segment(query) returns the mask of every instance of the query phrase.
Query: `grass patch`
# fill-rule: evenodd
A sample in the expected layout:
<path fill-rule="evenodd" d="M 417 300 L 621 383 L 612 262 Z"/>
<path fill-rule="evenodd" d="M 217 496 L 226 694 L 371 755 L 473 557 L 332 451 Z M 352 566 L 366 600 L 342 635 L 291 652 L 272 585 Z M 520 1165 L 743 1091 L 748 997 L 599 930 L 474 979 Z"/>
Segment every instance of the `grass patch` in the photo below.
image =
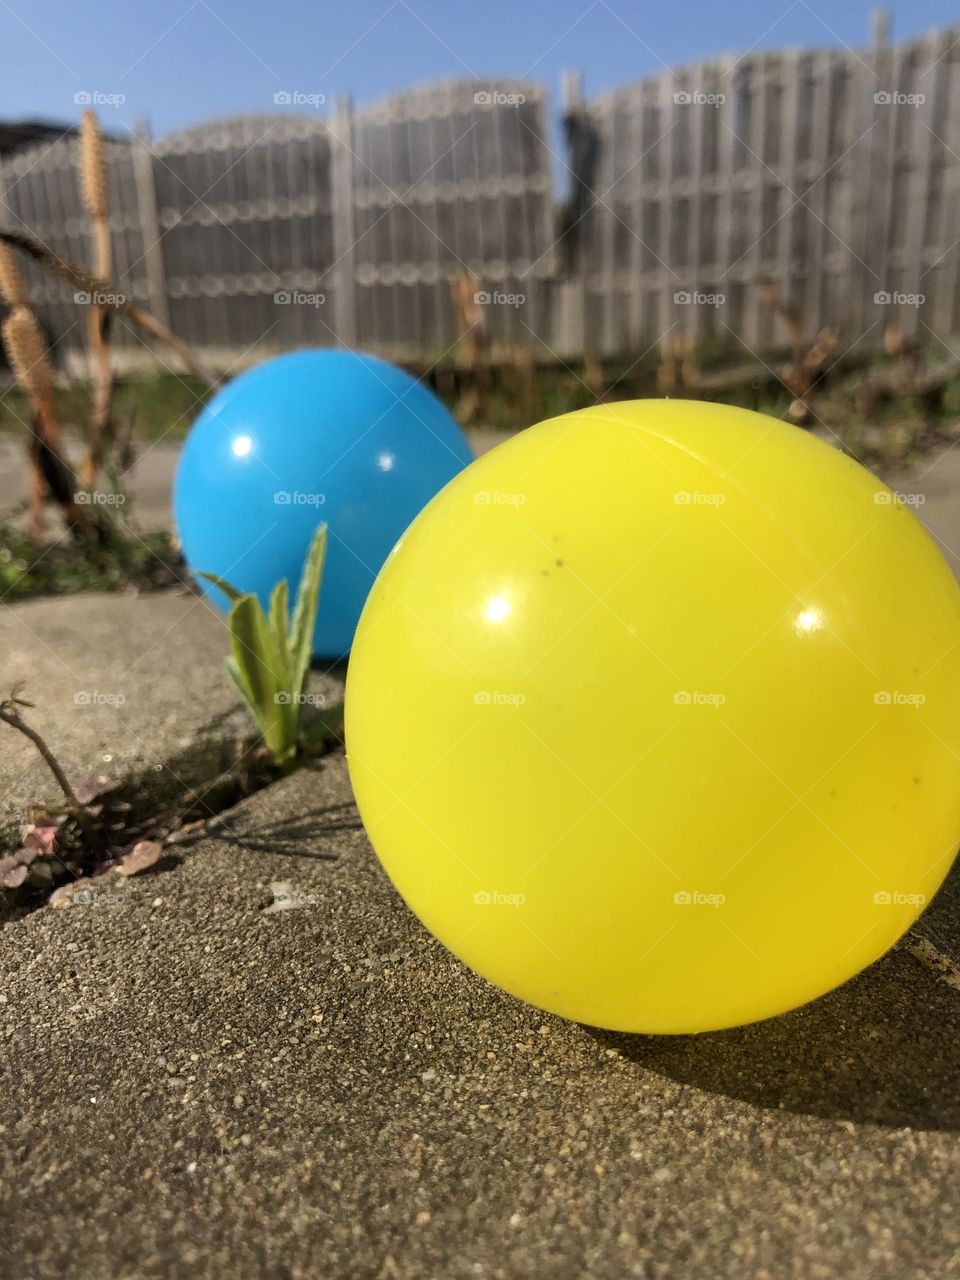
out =
<path fill-rule="evenodd" d="M 118 381 L 113 398 L 113 418 L 119 424 L 126 424 L 133 414 L 133 436 L 140 440 L 154 441 L 164 437 L 173 440 L 183 439 L 211 392 L 204 383 L 188 374 L 178 376 L 163 371 L 137 378 Z M 90 389 L 85 383 L 76 383 L 55 388 L 55 404 L 57 420 L 65 430 L 82 432 L 90 414 Z M 32 415 L 25 392 L 15 387 L 0 396 L 0 430 L 23 432 Z"/>
<path fill-rule="evenodd" d="M 47 547 L 38 547 L 25 532 L 9 522 L 0 522 L 0 598 L 9 603 L 41 596 L 70 594 L 85 591 L 114 591 L 127 589 L 152 590 L 172 586 L 182 581 L 186 575 L 184 562 L 169 533 L 161 530 L 141 534 L 129 532 L 118 526 L 112 527 L 102 544 L 91 541 L 81 543 L 65 538 Z"/>

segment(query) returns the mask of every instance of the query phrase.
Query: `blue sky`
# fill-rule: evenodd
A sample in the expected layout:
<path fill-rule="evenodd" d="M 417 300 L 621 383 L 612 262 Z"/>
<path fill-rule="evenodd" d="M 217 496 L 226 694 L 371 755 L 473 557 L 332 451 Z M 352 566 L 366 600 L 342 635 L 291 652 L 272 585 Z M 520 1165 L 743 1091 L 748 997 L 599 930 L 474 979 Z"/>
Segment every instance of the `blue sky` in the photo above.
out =
<path fill-rule="evenodd" d="M 274 112 L 274 94 L 285 91 L 331 99 L 338 92 L 351 92 L 358 106 L 419 82 L 471 74 L 533 77 L 555 92 L 562 68 L 580 68 L 591 95 L 659 70 L 713 54 L 759 48 L 847 44 L 860 49 L 868 42 L 870 4 L 855 0 L 699 0 L 695 3 L 638 3 L 634 0 L 363 0 L 157 0 L 95 0 L 0 0 L 0 48 L 4 52 L 0 92 L 0 118 L 41 117 L 63 122 L 79 117 L 76 93 L 98 93 L 103 122 L 118 129 L 148 117 L 157 136 L 178 127 L 238 113 Z M 901 39 L 960 19 L 955 0 L 916 0 L 893 15 L 893 39 Z"/>

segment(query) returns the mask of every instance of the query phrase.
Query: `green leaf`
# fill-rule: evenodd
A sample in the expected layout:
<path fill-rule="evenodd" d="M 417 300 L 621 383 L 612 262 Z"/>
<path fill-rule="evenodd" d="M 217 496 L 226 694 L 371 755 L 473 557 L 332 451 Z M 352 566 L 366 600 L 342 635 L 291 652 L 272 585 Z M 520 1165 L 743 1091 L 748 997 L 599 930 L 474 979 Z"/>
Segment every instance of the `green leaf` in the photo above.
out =
<path fill-rule="evenodd" d="M 198 572 L 197 576 L 205 580 L 223 593 L 232 604 L 240 600 L 243 596 L 243 594 L 223 579 L 216 575 L 204 572 Z"/>
<path fill-rule="evenodd" d="M 277 763 L 284 763 L 296 752 L 300 707 L 288 688 L 283 660 L 265 615 L 256 595 L 243 595 L 234 605 L 229 616 L 233 658 L 241 678 L 240 687 L 249 690 L 248 699 L 266 744 Z"/>
<path fill-rule="evenodd" d="M 312 653 L 312 645 L 326 550 L 327 526 L 323 523 L 316 531 L 306 558 L 298 592 L 292 624 L 290 641 L 292 688 L 298 693 L 305 693 Z"/>
<path fill-rule="evenodd" d="M 225 659 L 225 666 L 228 674 L 247 706 L 253 718 L 262 732 L 262 727 L 259 722 L 259 709 L 247 683 L 235 660 L 231 655 Z"/>
<path fill-rule="evenodd" d="M 283 669 L 282 673 L 288 689 L 293 692 L 289 638 L 288 591 L 288 582 L 284 579 L 277 583 L 271 595 L 270 610 L 268 623 L 281 657 Z"/>

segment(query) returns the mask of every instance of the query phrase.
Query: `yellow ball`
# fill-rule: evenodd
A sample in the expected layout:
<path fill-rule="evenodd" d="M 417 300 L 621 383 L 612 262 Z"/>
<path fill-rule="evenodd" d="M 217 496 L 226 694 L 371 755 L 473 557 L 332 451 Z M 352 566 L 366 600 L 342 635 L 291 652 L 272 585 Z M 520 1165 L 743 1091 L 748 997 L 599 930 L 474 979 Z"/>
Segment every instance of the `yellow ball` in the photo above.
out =
<path fill-rule="evenodd" d="M 407 531 L 381 571 L 359 623 L 347 681 L 346 729 L 349 766 L 361 816 L 388 875 L 425 926 L 473 969 L 517 997 L 573 1020 L 624 1031 L 683 1034 L 774 1016 L 828 991 L 880 956 L 910 925 L 941 884 L 960 840 L 960 591 L 927 533 L 887 488 L 849 458 L 799 430 L 752 412 L 702 403 L 657 400 L 604 405 L 554 419 L 511 438 L 450 482 Z"/>

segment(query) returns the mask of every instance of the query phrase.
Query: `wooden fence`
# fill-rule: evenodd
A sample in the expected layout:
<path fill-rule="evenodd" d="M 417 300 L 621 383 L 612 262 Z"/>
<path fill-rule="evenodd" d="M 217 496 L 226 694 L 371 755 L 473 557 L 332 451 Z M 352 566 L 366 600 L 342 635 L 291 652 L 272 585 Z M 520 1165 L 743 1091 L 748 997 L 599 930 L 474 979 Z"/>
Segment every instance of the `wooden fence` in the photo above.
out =
<path fill-rule="evenodd" d="M 622 352 L 656 341 L 673 326 L 693 336 L 768 348 L 772 336 L 784 340 L 756 285 L 765 278 L 775 283 L 812 337 L 823 325 L 837 328 L 844 346 L 878 341 L 885 324 L 895 319 L 909 332 L 948 336 L 960 329 L 960 27 L 892 48 L 881 44 L 863 55 L 840 50 L 778 53 L 712 60 L 654 77 L 574 109 L 596 138 L 595 200 L 583 222 L 582 313 L 585 330 L 602 352 Z"/>
<path fill-rule="evenodd" d="M 531 344 L 540 356 L 636 356 L 671 333 L 761 350 L 785 342 L 786 333 L 757 285 L 773 281 L 811 338 L 827 324 L 838 330 L 843 348 L 876 343 L 893 319 L 920 337 L 960 334 L 960 26 L 894 47 L 879 38 L 869 51 L 791 51 L 706 60 L 585 102 L 574 78 L 566 83 L 562 143 L 550 141 L 546 91 L 535 83 L 456 81 L 404 93 L 356 114 L 341 100 L 326 115 L 249 117 L 194 129 L 153 142 L 137 135 L 108 147 L 115 273 L 125 293 L 152 308 L 182 339 L 225 364 L 289 346 L 341 342 L 401 358 L 440 359 L 456 345 L 462 320 L 452 302 L 451 279 L 476 277 L 477 315 L 491 342 Z M 91 257 L 87 221 L 80 202 L 74 140 L 20 151 L 0 166 L 0 222 L 30 228 L 54 249 L 86 263 Z M 83 299 L 31 266 L 27 282 L 50 337 L 68 354 L 84 347 Z M 123 325 L 118 338 L 130 354 L 145 350 L 138 336 Z M 557 170 L 570 170 L 569 199 L 554 199 Z"/>

